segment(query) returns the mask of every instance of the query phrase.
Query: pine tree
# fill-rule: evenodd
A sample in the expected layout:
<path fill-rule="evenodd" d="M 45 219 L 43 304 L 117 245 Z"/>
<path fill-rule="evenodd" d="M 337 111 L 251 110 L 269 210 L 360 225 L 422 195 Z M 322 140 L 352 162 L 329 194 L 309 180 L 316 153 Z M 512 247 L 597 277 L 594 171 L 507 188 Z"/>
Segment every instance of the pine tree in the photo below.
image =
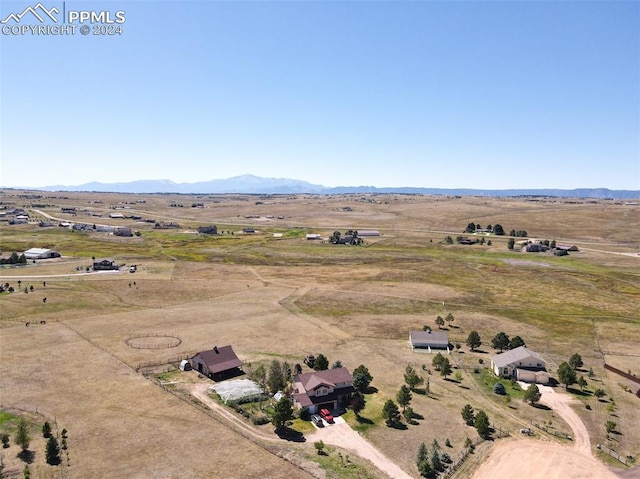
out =
<path fill-rule="evenodd" d="M 51 427 L 48 421 L 45 421 L 45 422 L 42 427 L 42 431 L 44 439 L 45 438 L 49 438 L 51 435 Z"/>
<path fill-rule="evenodd" d="M 18 422 L 16 434 L 14 439 L 15 443 L 21 447 L 22 451 L 27 451 L 29 447 L 30 442 L 29 427 L 27 421 L 21 416 Z"/>
<path fill-rule="evenodd" d="M 51 465 L 56 465 L 60 463 L 60 449 L 57 441 L 54 436 L 50 436 L 47 442 L 46 447 L 45 454 L 46 458 L 46 462 Z"/>

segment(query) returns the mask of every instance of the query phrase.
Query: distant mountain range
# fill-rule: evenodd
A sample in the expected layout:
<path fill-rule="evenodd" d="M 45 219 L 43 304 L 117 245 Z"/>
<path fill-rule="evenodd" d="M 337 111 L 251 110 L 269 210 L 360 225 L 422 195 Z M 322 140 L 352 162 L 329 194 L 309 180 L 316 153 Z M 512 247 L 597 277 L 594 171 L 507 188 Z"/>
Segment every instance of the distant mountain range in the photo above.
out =
<path fill-rule="evenodd" d="M 178 183 L 168 180 L 141 180 L 123 183 L 105 183 L 93 182 L 75 186 L 55 185 L 35 189 L 43 191 L 70 191 L 133 193 L 169 193 L 192 194 L 223 194 L 227 193 L 248 194 L 293 194 L 297 193 L 314 194 L 382 193 L 419 194 L 430 195 L 439 194 L 446 195 L 503 197 L 508 196 L 542 196 L 565 197 L 630 199 L 640 198 L 640 190 L 612 190 L 605 188 L 584 188 L 568 190 L 562 189 L 483 189 L 400 187 L 351 186 L 327 187 L 298 180 L 283 178 L 265 178 L 252 175 L 243 175 L 230 178 L 192 183 Z"/>

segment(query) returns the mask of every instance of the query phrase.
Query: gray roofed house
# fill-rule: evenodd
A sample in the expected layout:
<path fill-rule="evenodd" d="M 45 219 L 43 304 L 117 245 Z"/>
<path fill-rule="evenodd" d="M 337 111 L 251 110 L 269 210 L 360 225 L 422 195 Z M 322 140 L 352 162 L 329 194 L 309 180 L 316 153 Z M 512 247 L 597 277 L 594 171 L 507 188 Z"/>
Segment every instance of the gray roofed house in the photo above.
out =
<path fill-rule="evenodd" d="M 242 361 L 238 357 L 230 345 L 220 347 L 214 346 L 212 350 L 203 351 L 198 353 L 191 359 L 191 363 L 194 369 L 212 379 L 217 380 L 222 379 L 236 375 L 241 374 Z"/>
<path fill-rule="evenodd" d="M 43 248 L 31 248 L 24 252 L 25 258 L 29 260 L 32 259 L 43 259 L 60 257 L 61 256 L 59 252 L 54 250 Z"/>
<path fill-rule="evenodd" d="M 313 414 L 320 408 L 327 408 L 333 410 L 337 409 L 339 403 L 345 403 L 354 391 L 353 384 L 353 377 L 346 367 L 340 367 L 327 370 L 316 371 L 297 375 L 293 379 L 293 393 L 294 405 L 299 408 L 305 407 Z"/>
<path fill-rule="evenodd" d="M 413 351 L 424 352 L 434 352 L 431 350 L 445 351 L 448 355 L 450 352 L 448 334 L 445 332 L 421 331 L 410 331 L 409 337 L 409 341 Z"/>
<path fill-rule="evenodd" d="M 545 360 L 537 353 L 523 346 L 520 347 L 492 356 L 491 361 L 491 367 L 495 375 L 500 377 L 511 378 L 523 381 L 540 383 L 544 384 L 548 382 L 549 378 L 548 374 L 545 370 L 546 364 Z"/>

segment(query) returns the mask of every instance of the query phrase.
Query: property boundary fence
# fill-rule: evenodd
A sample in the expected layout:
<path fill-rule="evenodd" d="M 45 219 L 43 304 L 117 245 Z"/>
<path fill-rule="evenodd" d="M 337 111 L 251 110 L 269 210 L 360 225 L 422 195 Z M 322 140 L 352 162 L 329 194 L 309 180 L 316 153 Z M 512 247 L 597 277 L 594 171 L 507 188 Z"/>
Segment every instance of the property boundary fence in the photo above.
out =
<path fill-rule="evenodd" d="M 604 368 L 637 384 L 640 384 L 640 378 L 637 377 L 629 373 L 627 373 L 619 369 L 604 363 Z M 637 393 L 636 391 L 636 396 L 640 397 L 640 389 L 638 389 Z"/>
<path fill-rule="evenodd" d="M 184 359 L 188 359 L 194 356 L 197 352 L 192 352 L 183 354 L 163 360 L 148 361 L 140 363 L 134 368 L 137 373 L 142 369 L 149 368 L 153 368 L 162 366 L 166 366 L 170 365 L 176 367 L 172 367 L 172 369 L 176 369 L 178 364 Z"/>
<path fill-rule="evenodd" d="M 537 428 L 542 430 L 547 433 L 555 435 L 555 436 L 571 440 L 573 440 L 572 436 L 568 434 L 552 429 L 542 424 L 539 424 L 532 420 L 531 424 Z"/>
<path fill-rule="evenodd" d="M 606 453 L 620 462 L 625 465 L 627 465 L 627 461 L 626 457 L 625 457 L 614 450 L 604 445 L 598 444 L 597 443 L 596 447 Z"/>

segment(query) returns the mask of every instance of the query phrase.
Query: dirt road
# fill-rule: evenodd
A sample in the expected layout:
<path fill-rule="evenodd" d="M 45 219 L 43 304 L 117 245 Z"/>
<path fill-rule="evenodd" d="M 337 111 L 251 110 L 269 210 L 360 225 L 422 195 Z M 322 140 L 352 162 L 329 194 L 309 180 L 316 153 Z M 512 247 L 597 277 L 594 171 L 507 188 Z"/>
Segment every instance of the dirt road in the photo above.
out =
<path fill-rule="evenodd" d="M 390 477 L 396 479 L 409 479 L 413 478 L 385 456 L 376 448 L 362 437 L 359 433 L 355 431 L 346 423 L 336 423 L 317 430 L 314 433 L 307 436 L 308 442 L 312 443 L 321 440 L 327 444 L 334 445 L 353 452 L 357 455 L 369 461 L 379 469 Z"/>
<path fill-rule="evenodd" d="M 589 436 L 584 424 L 575 412 L 570 408 L 570 403 L 575 400 L 567 394 L 556 393 L 552 387 L 538 385 L 542 395 L 540 402 L 549 406 L 572 427 L 574 441 L 572 445 L 565 445 L 532 439 L 518 438 L 503 440 L 496 444 L 488 459 L 473 475 L 473 479 L 493 479 L 512 478 L 514 474 L 531 479 L 617 479 L 616 475 L 592 455 Z"/>

